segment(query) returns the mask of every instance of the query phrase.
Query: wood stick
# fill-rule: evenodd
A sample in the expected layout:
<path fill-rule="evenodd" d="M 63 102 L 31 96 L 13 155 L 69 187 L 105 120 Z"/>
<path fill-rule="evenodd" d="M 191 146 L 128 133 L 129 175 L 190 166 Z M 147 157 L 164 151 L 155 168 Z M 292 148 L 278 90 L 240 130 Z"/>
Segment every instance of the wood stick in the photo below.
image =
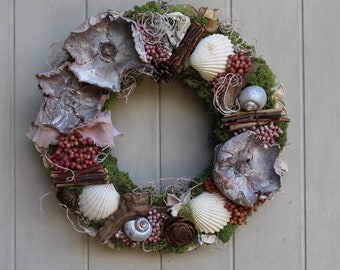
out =
<path fill-rule="evenodd" d="M 270 119 L 262 119 L 259 121 L 254 121 L 237 124 L 233 124 L 229 125 L 229 129 L 232 131 L 238 130 L 244 128 L 250 128 L 254 126 L 258 126 L 265 125 L 271 122 L 290 122 L 290 119 L 286 117 L 284 117 L 276 120 Z"/>
<path fill-rule="evenodd" d="M 189 57 L 199 42 L 203 37 L 206 32 L 206 30 L 203 25 L 200 24 L 196 22 L 196 23 L 191 26 L 188 30 L 185 36 L 177 49 L 173 51 L 172 55 L 171 56 L 166 62 L 167 65 L 171 66 L 174 71 L 178 73 L 180 73 L 183 68 L 185 62 Z"/>
<path fill-rule="evenodd" d="M 140 195 L 140 196 L 130 193 L 126 193 L 122 195 L 121 194 L 119 206 L 117 211 L 110 215 L 105 223 L 98 231 L 97 235 L 95 236 L 95 240 L 102 243 L 108 240 L 114 236 L 117 231 L 123 227 L 124 223 L 135 218 L 139 216 L 147 216 L 148 212 L 153 208 L 149 204 L 147 195 Z"/>
<path fill-rule="evenodd" d="M 225 116 L 222 118 L 222 122 L 225 124 L 227 124 L 231 122 L 237 122 L 238 120 L 245 119 L 252 119 L 271 118 L 280 118 L 282 115 L 282 110 L 280 109 L 268 109 L 270 110 L 265 110 L 246 112 L 241 112 L 232 114 Z"/>

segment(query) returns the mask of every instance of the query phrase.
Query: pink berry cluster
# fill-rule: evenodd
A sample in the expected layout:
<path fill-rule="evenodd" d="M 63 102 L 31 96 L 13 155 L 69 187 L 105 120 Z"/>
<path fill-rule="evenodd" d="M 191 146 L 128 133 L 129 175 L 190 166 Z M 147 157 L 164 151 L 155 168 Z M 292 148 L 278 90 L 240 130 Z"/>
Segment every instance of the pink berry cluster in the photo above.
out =
<path fill-rule="evenodd" d="M 228 200 L 226 205 L 224 206 L 230 213 L 231 211 L 231 217 L 229 221 L 230 224 L 242 225 L 250 214 L 253 212 L 257 212 L 258 208 L 259 207 L 266 201 L 264 200 L 260 200 L 255 203 L 253 207 L 254 208 L 239 205 L 229 200 Z"/>
<path fill-rule="evenodd" d="M 153 59 L 156 63 L 166 62 L 169 58 L 169 56 L 166 49 L 164 47 L 160 41 L 156 42 L 154 37 L 147 33 L 142 26 L 139 26 L 139 29 L 143 37 L 145 50 L 147 55 L 147 59 L 150 63 Z"/>
<path fill-rule="evenodd" d="M 248 129 L 254 131 L 257 134 L 264 144 L 266 144 L 271 145 L 276 144 L 276 139 L 283 133 L 282 129 L 273 122 L 270 122 L 268 125 L 254 126 Z M 243 128 L 235 133 L 235 135 L 236 135 L 247 130 L 246 128 Z"/>
<path fill-rule="evenodd" d="M 149 221 L 153 229 L 151 234 L 149 238 L 145 240 L 145 243 L 156 243 L 160 241 L 161 240 L 162 228 L 164 223 L 169 217 L 166 213 L 162 212 L 158 212 L 157 209 L 153 209 L 149 211 L 147 218 Z M 141 242 L 131 240 L 126 234 L 123 229 L 121 229 L 115 234 L 115 238 L 119 240 L 126 245 L 131 247 L 134 248 L 140 246 Z"/>
<path fill-rule="evenodd" d="M 239 51 L 238 53 L 231 55 L 228 56 L 228 59 L 226 69 L 226 74 L 229 73 L 235 74 L 236 76 L 240 78 L 241 77 L 246 73 L 248 72 L 250 67 L 252 63 L 250 57 L 245 56 L 243 51 Z"/>
<path fill-rule="evenodd" d="M 155 209 L 153 209 L 149 211 L 148 219 L 150 223 L 153 228 L 151 235 L 146 241 L 146 243 L 156 243 L 160 241 L 161 240 L 162 228 L 165 222 L 169 217 L 166 213 L 162 212 L 159 212 Z"/>
<path fill-rule="evenodd" d="M 250 57 L 245 56 L 243 51 L 239 51 L 238 53 L 231 55 L 228 56 L 227 65 L 226 64 L 226 69 L 225 71 L 218 74 L 215 78 L 212 83 L 213 85 L 212 91 L 214 92 L 216 87 L 228 87 L 230 80 L 232 80 L 236 78 L 233 76 L 240 78 L 249 71 L 250 66 L 251 67 L 252 63 Z M 228 83 L 226 84 L 221 84 L 220 79 L 223 78 L 226 80 L 222 80 Z"/>
<path fill-rule="evenodd" d="M 58 142 L 57 147 L 53 154 L 49 155 L 48 156 L 49 161 L 51 169 L 59 171 L 64 170 L 61 168 L 68 168 L 74 170 L 80 170 L 85 169 L 89 166 L 97 164 L 96 156 L 101 153 L 101 149 L 95 145 L 92 139 L 88 138 L 83 138 L 80 133 L 73 133 L 71 134 L 60 134 L 58 138 Z"/>
<path fill-rule="evenodd" d="M 204 184 L 204 187 L 207 192 L 212 193 L 218 193 L 220 192 L 215 183 L 211 177 L 209 177 Z"/>

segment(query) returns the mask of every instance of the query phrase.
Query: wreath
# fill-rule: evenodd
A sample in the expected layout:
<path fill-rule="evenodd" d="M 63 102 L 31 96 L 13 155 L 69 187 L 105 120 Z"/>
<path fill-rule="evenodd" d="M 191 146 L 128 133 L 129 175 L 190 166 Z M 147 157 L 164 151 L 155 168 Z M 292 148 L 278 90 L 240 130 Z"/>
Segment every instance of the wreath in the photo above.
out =
<path fill-rule="evenodd" d="M 36 75 L 43 100 L 36 119 L 27 133 L 41 155 L 51 181 L 56 189 L 56 196 L 65 210 L 66 216 L 76 230 L 93 236 L 97 242 L 108 244 L 113 249 L 134 248 L 161 253 L 172 252 L 181 253 L 206 245 L 221 247 L 228 241 L 237 227 L 245 223 L 248 216 L 280 190 L 282 173 L 288 169 L 281 157 L 287 138 L 288 117 L 283 100 L 284 89 L 262 57 L 256 56 L 255 47 L 247 43 L 232 20 L 220 20 L 216 9 L 201 8 L 197 10 L 189 5 L 159 4 L 153 1 L 121 13 L 110 10 L 89 18 L 68 35 L 59 52 L 50 53 L 52 71 Z M 186 86 L 195 90 L 198 96 L 207 102 L 208 113 L 212 115 L 212 140 L 211 163 L 197 176 L 190 179 L 178 179 L 163 189 L 153 186 L 137 186 L 129 177 L 128 173 L 118 170 L 117 159 L 110 154 L 114 137 L 121 133 L 113 126 L 110 113 L 119 97 L 128 97 L 135 90 L 139 79 L 145 75 L 150 77 L 157 83 L 168 83 L 172 77 L 180 78 Z"/>

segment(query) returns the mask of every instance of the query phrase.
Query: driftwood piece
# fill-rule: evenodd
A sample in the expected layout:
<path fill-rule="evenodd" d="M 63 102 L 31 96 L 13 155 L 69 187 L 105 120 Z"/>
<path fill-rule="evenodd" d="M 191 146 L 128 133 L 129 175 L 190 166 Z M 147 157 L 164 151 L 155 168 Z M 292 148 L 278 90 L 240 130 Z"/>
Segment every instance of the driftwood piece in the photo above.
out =
<path fill-rule="evenodd" d="M 148 200 L 148 195 L 137 195 L 130 193 L 126 193 L 121 195 L 119 207 L 117 211 L 110 215 L 104 225 L 99 229 L 97 234 L 95 240 L 102 243 L 108 240 L 114 236 L 116 232 L 123 227 L 124 223 L 130 220 L 140 216 L 146 216 L 151 209 L 154 208 L 149 205 Z"/>
<path fill-rule="evenodd" d="M 242 77 L 242 81 L 240 85 L 233 87 L 231 87 L 221 95 L 220 100 L 221 98 L 220 102 L 225 110 L 228 108 L 231 109 L 234 105 L 236 99 L 239 95 L 242 89 L 244 89 L 247 85 L 248 84 L 247 79 L 250 75 L 255 74 L 257 73 L 262 64 L 261 64 L 257 62 L 253 62 L 249 69 L 249 71 Z M 224 102 L 225 100 L 226 104 Z"/>
<path fill-rule="evenodd" d="M 189 57 L 197 45 L 203 37 L 207 31 L 206 31 L 205 27 L 201 24 L 196 22 L 196 23 L 191 26 L 190 27 L 187 31 L 187 32 L 185 36 L 176 50 L 174 50 L 171 56 L 166 62 L 166 64 L 170 66 L 175 72 L 180 73 L 183 68 L 185 62 Z"/>
<path fill-rule="evenodd" d="M 104 184 L 108 183 L 109 179 L 107 171 L 101 164 L 94 164 L 96 165 L 89 166 L 85 169 L 77 171 L 73 171 L 69 170 L 65 171 L 52 171 L 50 175 L 50 180 L 54 183 L 55 187 L 73 186 L 82 185 Z"/>

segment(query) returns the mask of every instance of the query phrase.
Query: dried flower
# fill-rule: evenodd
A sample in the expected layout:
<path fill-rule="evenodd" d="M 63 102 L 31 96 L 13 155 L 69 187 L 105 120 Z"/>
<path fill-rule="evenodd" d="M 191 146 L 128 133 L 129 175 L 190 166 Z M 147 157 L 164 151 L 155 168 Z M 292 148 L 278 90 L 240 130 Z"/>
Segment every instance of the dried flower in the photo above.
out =
<path fill-rule="evenodd" d="M 167 220 L 164 225 L 163 230 L 164 235 L 168 243 L 172 245 L 172 246 L 179 247 L 183 246 L 192 242 L 196 239 L 197 235 L 197 231 L 196 231 L 194 223 L 190 221 L 190 220 L 180 216 L 176 216 L 178 217 L 174 217 Z"/>
<path fill-rule="evenodd" d="M 64 188 L 60 188 L 62 189 L 59 189 L 56 195 L 56 196 L 62 205 L 65 205 L 70 211 L 74 211 L 78 208 L 78 204 L 79 196 L 78 192 L 74 190 L 69 190 Z"/>
<path fill-rule="evenodd" d="M 244 206 L 253 207 L 258 200 L 258 195 L 268 195 L 278 190 L 281 186 L 280 178 L 284 164 L 279 157 L 280 149 L 279 145 L 264 145 L 255 132 L 250 131 L 246 131 L 232 138 L 223 144 L 217 147 L 213 173 L 214 173 L 214 180 L 221 193 L 231 200 L 235 203 Z"/>
<path fill-rule="evenodd" d="M 68 51 L 75 61 L 71 64 L 70 69 L 75 75 L 79 81 L 102 87 L 114 92 L 120 92 L 121 88 L 121 83 L 125 74 L 128 70 L 141 68 L 142 64 L 147 62 L 142 35 L 138 30 L 135 22 L 122 16 L 114 11 L 107 11 L 92 17 L 87 20 L 70 34 L 64 43 L 63 48 Z"/>

